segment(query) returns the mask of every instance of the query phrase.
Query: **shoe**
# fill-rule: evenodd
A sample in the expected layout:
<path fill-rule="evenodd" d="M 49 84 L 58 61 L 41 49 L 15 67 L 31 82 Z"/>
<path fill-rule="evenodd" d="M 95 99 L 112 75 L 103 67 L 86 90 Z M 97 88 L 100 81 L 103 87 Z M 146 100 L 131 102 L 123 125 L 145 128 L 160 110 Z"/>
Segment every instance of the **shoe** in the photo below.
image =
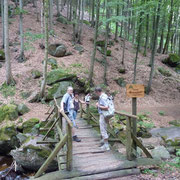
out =
<path fill-rule="evenodd" d="M 77 142 L 81 142 L 81 141 L 77 136 L 73 136 L 73 141 Z"/>
<path fill-rule="evenodd" d="M 100 144 L 99 148 L 100 147 L 104 145 L 104 140 L 102 139 L 101 139 Z"/>
<path fill-rule="evenodd" d="M 105 151 L 109 151 L 110 149 L 109 145 L 108 144 L 104 144 L 104 145 L 100 147 L 101 149 Z"/>

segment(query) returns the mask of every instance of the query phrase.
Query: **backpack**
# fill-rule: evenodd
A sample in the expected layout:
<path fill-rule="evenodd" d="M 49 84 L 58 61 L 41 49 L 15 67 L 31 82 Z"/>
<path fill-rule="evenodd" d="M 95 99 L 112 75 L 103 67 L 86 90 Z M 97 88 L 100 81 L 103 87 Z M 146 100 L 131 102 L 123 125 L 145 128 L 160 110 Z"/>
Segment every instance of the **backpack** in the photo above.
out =
<path fill-rule="evenodd" d="M 114 116 L 115 110 L 113 100 L 112 98 L 108 97 L 106 100 L 109 108 L 108 109 L 107 111 L 102 111 L 104 118 L 108 120 L 112 118 Z"/>

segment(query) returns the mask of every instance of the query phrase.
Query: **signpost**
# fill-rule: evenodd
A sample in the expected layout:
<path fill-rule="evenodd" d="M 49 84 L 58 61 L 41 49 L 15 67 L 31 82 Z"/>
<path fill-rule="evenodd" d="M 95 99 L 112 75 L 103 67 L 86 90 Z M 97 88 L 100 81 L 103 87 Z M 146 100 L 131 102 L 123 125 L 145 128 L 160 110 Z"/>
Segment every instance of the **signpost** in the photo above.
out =
<path fill-rule="evenodd" d="M 145 90 L 144 85 L 140 84 L 127 84 L 126 87 L 126 93 L 127 97 L 132 98 L 132 113 L 133 115 L 137 115 L 137 98 L 141 98 L 144 97 L 145 93 Z M 132 126 L 132 130 L 134 135 L 137 136 L 137 120 L 135 119 L 133 119 Z M 133 142 L 133 147 L 136 151 L 137 147 L 137 146 L 135 142 Z"/>

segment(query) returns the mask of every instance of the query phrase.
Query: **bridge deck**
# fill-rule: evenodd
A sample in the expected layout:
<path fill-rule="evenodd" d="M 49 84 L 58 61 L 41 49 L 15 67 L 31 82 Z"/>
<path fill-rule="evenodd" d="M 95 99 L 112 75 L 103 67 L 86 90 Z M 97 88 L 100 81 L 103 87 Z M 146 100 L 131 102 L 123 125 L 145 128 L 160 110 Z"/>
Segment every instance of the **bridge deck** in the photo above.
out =
<path fill-rule="evenodd" d="M 141 173 L 137 167 L 138 165 L 151 164 L 158 163 L 146 158 L 137 159 L 136 161 L 130 161 L 126 160 L 125 156 L 111 150 L 107 152 L 102 151 L 99 146 L 100 144 L 100 136 L 97 131 L 93 129 L 90 125 L 88 125 L 86 121 L 82 119 L 78 119 L 77 122 L 79 129 L 76 130 L 76 134 L 83 141 L 79 143 L 75 142 L 73 144 L 73 170 L 70 172 L 64 171 L 58 171 L 46 174 L 36 179 L 39 180 L 52 180 L 67 179 L 84 180 L 111 179 L 124 176 L 135 174 Z"/>

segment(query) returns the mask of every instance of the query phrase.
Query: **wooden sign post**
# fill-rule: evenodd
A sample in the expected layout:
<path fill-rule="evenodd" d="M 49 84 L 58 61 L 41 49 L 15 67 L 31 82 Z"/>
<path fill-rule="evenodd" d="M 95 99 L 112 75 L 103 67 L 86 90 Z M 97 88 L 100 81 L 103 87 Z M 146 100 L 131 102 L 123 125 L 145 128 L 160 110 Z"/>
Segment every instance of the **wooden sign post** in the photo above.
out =
<path fill-rule="evenodd" d="M 144 85 L 140 84 L 127 84 L 126 87 L 126 91 L 127 97 L 132 98 L 132 113 L 133 115 L 137 115 L 137 98 L 141 98 L 144 97 L 145 91 Z M 137 120 L 135 119 L 133 119 L 132 126 L 132 130 L 134 135 L 137 136 Z M 137 146 L 135 142 L 133 142 L 133 147 L 136 151 L 137 147 Z"/>

